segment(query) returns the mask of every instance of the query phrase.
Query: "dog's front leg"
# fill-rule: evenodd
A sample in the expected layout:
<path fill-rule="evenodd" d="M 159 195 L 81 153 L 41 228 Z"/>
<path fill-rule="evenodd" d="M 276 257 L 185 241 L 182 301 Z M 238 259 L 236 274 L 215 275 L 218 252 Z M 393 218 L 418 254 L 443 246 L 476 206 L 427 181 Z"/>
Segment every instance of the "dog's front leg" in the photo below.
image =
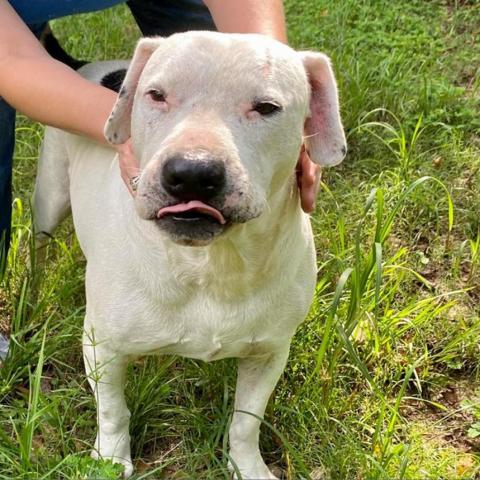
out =
<path fill-rule="evenodd" d="M 110 459 L 115 463 L 122 463 L 125 467 L 125 479 L 133 474 L 133 466 L 131 461 L 130 448 L 129 423 L 130 413 L 126 405 L 124 394 L 124 387 L 127 362 L 127 357 L 119 355 L 113 352 L 104 344 L 96 342 L 87 331 L 84 336 L 83 346 L 85 366 L 89 382 L 94 393 L 97 405 L 97 415 L 98 429 L 94 448 L 92 452 L 92 458 L 99 458 Z"/>
<path fill-rule="evenodd" d="M 230 456 L 244 479 L 277 479 L 269 470 L 260 454 L 259 445 L 259 436 L 260 422 L 259 418 L 263 417 L 268 400 L 278 380 L 284 369 L 288 355 L 288 348 L 281 351 L 273 353 L 263 357 L 254 357 L 239 359 L 238 366 L 238 374 L 235 404 L 235 410 L 229 432 L 230 450 Z M 235 471 L 230 461 L 229 466 L 230 470 Z M 237 478 L 236 473 L 233 478 Z"/>

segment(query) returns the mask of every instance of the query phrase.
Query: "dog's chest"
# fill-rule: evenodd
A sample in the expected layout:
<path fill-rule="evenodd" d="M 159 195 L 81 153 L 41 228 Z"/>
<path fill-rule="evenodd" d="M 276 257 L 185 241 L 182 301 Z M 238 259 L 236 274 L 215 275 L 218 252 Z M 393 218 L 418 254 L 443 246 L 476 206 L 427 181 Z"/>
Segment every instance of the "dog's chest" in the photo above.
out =
<path fill-rule="evenodd" d="M 205 330 L 204 333 L 198 330 L 190 332 L 186 331 L 184 335 L 175 342 L 160 348 L 157 353 L 170 354 L 175 354 L 208 362 L 225 358 L 234 357 L 240 358 L 242 357 L 264 355 L 272 350 L 271 342 L 268 337 L 245 333 L 242 337 L 241 333 L 235 338 L 219 329 L 215 332 Z"/>
<path fill-rule="evenodd" d="M 202 292 L 198 292 L 188 295 L 180 295 L 172 302 L 165 301 L 158 303 L 152 300 L 146 302 L 139 315 L 135 315 L 135 326 L 128 321 L 118 342 L 132 354 L 173 354 L 208 361 L 231 357 L 241 357 L 262 355 L 272 351 L 277 343 L 283 343 L 292 333 L 292 326 L 287 324 L 291 318 L 285 310 L 280 316 L 278 310 L 274 308 L 263 292 L 228 302 L 221 301 Z"/>
<path fill-rule="evenodd" d="M 266 354 L 288 342 L 296 327 L 304 318 L 311 300 L 311 292 L 315 277 L 314 268 L 305 272 L 296 261 L 293 269 L 289 265 L 278 268 L 279 262 L 272 262 L 276 267 L 253 270 L 243 268 L 233 255 L 203 255 L 195 249 L 191 254 L 187 251 L 182 257 L 176 256 L 174 261 L 167 261 L 166 257 L 156 258 L 148 251 L 144 254 L 153 257 L 148 261 L 142 257 L 132 260 L 129 268 L 121 278 L 119 271 L 115 272 L 117 282 L 108 284 L 108 290 L 102 289 L 102 296 L 90 281 L 88 291 L 95 290 L 95 294 L 90 296 L 101 300 L 100 308 L 109 307 L 105 313 L 109 318 L 97 325 L 122 353 L 134 355 L 155 354 L 174 354 L 209 361 L 230 357 L 246 357 Z M 95 269 L 94 276 L 97 284 L 104 285 L 113 273 Z"/>

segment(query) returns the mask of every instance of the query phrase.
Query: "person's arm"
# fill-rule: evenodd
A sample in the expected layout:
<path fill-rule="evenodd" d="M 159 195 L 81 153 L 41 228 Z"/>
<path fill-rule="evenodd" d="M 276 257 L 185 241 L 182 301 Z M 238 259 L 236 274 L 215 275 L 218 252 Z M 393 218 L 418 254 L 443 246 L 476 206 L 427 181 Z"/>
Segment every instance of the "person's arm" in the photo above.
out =
<path fill-rule="evenodd" d="M 282 0 L 203 0 L 211 14 L 218 30 L 225 33 L 258 33 L 267 35 L 285 43 L 287 42 L 284 12 Z"/>
<path fill-rule="evenodd" d="M 106 142 L 103 135 L 104 124 L 110 113 L 116 97 L 114 92 L 86 80 L 68 67 L 50 57 L 6 0 L 0 0 L 0 17 L 1 21 L 0 36 L 0 96 L 15 108 L 31 118 L 43 123 L 85 135 L 102 143 Z"/>

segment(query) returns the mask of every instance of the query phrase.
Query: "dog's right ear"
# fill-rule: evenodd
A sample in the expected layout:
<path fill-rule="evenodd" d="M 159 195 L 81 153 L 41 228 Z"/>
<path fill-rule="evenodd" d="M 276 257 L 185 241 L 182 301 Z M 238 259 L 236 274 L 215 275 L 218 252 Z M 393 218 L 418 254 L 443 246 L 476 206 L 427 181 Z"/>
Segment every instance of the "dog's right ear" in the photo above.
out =
<path fill-rule="evenodd" d="M 131 134 L 131 116 L 133 103 L 139 79 L 144 68 L 153 53 L 164 39 L 162 37 L 142 38 L 138 43 L 133 57 L 118 95 L 116 102 L 104 128 L 104 135 L 107 141 L 112 144 L 121 144 L 127 141 Z"/>

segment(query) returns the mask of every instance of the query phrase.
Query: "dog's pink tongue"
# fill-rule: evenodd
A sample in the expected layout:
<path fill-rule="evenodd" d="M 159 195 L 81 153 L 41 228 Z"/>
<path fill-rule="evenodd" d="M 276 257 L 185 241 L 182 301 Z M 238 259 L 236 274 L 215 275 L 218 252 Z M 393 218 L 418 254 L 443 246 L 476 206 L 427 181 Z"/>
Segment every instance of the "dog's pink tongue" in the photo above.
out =
<path fill-rule="evenodd" d="M 202 213 L 207 214 L 215 218 L 222 225 L 226 223 L 224 218 L 220 211 L 198 200 L 194 200 L 186 203 L 181 203 L 174 205 L 162 208 L 157 213 L 157 218 L 160 218 L 168 214 L 173 213 L 177 213 L 190 211 L 194 210 Z"/>

